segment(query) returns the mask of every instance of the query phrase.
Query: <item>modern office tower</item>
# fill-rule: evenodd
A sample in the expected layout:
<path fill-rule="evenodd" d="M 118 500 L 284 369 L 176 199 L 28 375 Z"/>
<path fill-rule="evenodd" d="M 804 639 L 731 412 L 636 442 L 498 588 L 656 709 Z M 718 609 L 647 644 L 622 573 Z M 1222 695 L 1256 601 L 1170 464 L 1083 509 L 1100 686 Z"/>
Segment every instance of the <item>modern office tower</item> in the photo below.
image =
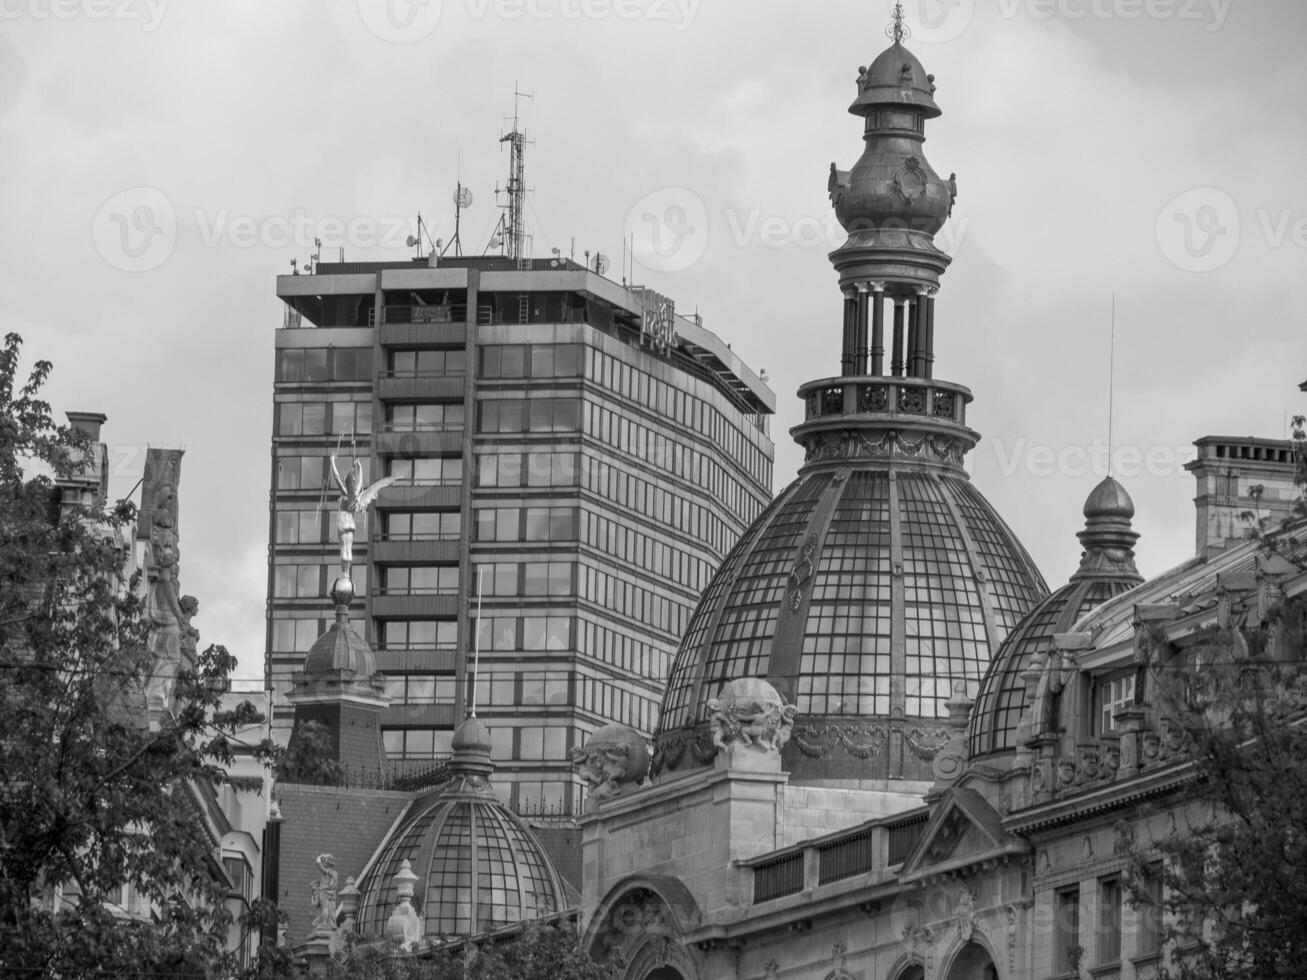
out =
<path fill-rule="evenodd" d="M 366 484 L 388 475 L 400 478 L 381 492 L 355 536 L 353 623 L 373 647 L 391 699 L 381 721 L 388 760 L 416 768 L 447 753 L 454 726 L 473 709 L 491 731 L 500 787 L 521 810 L 569 808 L 576 803 L 567 752 L 602 724 L 622 721 L 649 735 L 676 646 L 703 588 L 728 550 L 771 498 L 773 446 L 767 429 L 773 393 L 722 341 L 653 291 L 619 285 L 568 259 L 427 258 L 416 261 L 320 264 L 310 274 L 278 277 L 277 290 L 287 312 L 276 342 L 266 678 L 276 695 L 276 722 L 284 735 L 291 718 L 284 694 L 306 651 L 332 622 L 326 591 L 338 568 L 335 483 L 328 457 L 335 452 L 342 478 L 357 457 Z"/>

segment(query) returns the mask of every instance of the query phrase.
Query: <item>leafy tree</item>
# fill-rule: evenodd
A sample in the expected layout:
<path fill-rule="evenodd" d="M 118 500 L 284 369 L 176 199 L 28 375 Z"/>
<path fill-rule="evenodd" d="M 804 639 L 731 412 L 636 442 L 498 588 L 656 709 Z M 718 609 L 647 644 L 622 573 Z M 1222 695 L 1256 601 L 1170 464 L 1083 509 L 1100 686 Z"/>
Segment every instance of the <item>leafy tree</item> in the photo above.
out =
<path fill-rule="evenodd" d="M 529 923 L 514 935 L 488 938 L 469 945 L 461 943 L 413 954 L 403 954 L 384 942 L 357 946 L 347 964 L 332 967 L 328 977 L 356 980 L 611 980 L 614 974 L 611 964 L 594 962 L 584 950 L 575 925 L 564 920 L 545 923 Z"/>
<path fill-rule="evenodd" d="M 204 976 L 222 963 L 228 915 L 223 906 L 224 886 L 213 874 L 213 850 L 196 796 L 223 775 L 235 729 L 259 719 L 252 705 L 222 712 L 219 701 L 235 659 L 220 645 L 209 646 L 176 680 L 176 714 L 153 727 L 146 723 L 143 691 L 152 666 L 136 576 L 129 576 L 124 548 L 135 510 L 124 502 L 105 512 L 60 507 L 56 479 L 76 472 L 89 448 L 85 437 L 55 422 L 40 393 L 52 365 L 39 360 L 20 385 L 21 337 L 9 333 L 0 352 L 0 719 L 0 975 L 21 977 Z M 125 885 L 146 902 L 141 915 L 122 908 Z"/>
<path fill-rule="evenodd" d="M 1198 661 L 1160 674 L 1157 688 L 1160 714 L 1178 725 L 1193 765 L 1193 780 L 1175 802 L 1175 826 L 1157 838 L 1128 845 L 1135 905 L 1149 906 L 1148 876 L 1160 880 L 1163 898 L 1145 914 L 1163 914 L 1160 935 L 1169 953 L 1162 973 L 1180 980 L 1260 980 L 1303 977 L 1307 955 L 1307 723 L 1307 675 L 1302 668 L 1307 645 L 1307 599 L 1282 601 L 1263 630 L 1217 630 L 1200 648 Z M 1161 866 L 1147 863 L 1160 856 Z"/>

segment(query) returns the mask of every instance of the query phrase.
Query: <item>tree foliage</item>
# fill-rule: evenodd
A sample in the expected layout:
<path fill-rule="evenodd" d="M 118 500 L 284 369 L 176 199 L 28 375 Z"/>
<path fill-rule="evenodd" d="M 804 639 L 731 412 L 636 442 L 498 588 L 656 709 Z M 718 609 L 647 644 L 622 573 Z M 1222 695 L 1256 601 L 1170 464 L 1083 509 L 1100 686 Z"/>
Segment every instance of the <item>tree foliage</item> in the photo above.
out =
<path fill-rule="evenodd" d="M 362 980 L 611 980 L 613 972 L 611 964 L 594 962 L 585 951 L 575 926 L 566 920 L 546 923 L 528 923 L 519 933 L 506 937 L 490 938 L 469 944 L 459 944 L 414 954 L 398 953 L 393 947 L 380 943 L 357 947 L 347 963 L 336 967 L 329 976 Z"/>
<path fill-rule="evenodd" d="M 1161 672 L 1157 687 L 1159 712 L 1177 726 L 1192 762 L 1194 779 L 1176 803 L 1174 824 L 1161 834 L 1129 847 L 1136 904 L 1145 904 L 1147 876 L 1161 877 L 1162 939 L 1168 951 L 1163 973 L 1178 980 L 1260 980 L 1303 977 L 1307 956 L 1307 696 L 1307 675 L 1302 668 L 1307 638 L 1307 599 L 1284 600 L 1269 616 L 1264 630 L 1252 631 L 1230 628 L 1214 632 L 1184 669 Z"/>
<path fill-rule="evenodd" d="M 81 506 L 60 509 L 57 480 L 78 471 L 90 447 L 80 433 L 55 423 L 40 393 L 52 366 L 39 360 L 20 384 L 21 338 L 9 333 L 0 352 L 0 716 L 5 721 L 0 737 L 0 973 L 9 976 L 202 976 L 222 962 L 228 919 L 213 841 L 204 824 L 198 792 L 222 778 L 236 728 L 259 720 L 251 704 L 223 712 L 219 703 L 235 659 L 220 645 L 211 645 L 177 678 L 175 714 L 151 728 L 145 714 L 144 688 L 152 668 L 138 585 L 125 549 L 135 510 L 126 502 L 100 513 Z M 140 909 L 123 908 L 125 894 L 141 896 Z"/>

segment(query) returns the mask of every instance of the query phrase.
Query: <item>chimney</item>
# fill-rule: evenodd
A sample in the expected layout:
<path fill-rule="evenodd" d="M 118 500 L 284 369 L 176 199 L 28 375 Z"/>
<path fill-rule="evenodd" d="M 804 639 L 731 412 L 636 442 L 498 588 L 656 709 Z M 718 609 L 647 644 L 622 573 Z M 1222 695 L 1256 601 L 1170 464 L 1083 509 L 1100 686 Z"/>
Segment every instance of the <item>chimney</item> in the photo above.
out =
<path fill-rule="evenodd" d="M 1300 492 L 1294 481 L 1296 466 L 1294 446 L 1290 441 L 1244 437 L 1205 436 L 1196 441 L 1197 458 L 1185 466 L 1197 480 L 1196 507 L 1196 554 L 1201 558 L 1211 557 L 1250 537 L 1259 520 L 1264 531 L 1277 530 L 1284 519 L 1292 515 L 1294 502 Z M 1262 487 L 1259 500 L 1254 498 L 1252 488 Z M 1243 514 L 1252 514 L 1251 523 Z"/>
<path fill-rule="evenodd" d="M 102 413 L 67 411 L 66 416 L 69 424 L 75 429 L 82 433 L 92 442 L 99 442 L 102 425 L 107 421 L 107 416 Z"/>

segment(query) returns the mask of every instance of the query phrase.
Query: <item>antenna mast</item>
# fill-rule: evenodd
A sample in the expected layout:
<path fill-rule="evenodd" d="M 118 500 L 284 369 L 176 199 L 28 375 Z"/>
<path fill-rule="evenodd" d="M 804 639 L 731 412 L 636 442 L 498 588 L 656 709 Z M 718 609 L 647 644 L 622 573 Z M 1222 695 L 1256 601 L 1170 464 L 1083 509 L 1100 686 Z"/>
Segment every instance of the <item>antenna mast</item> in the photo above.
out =
<path fill-rule="evenodd" d="M 515 104 L 512 130 L 500 139 L 500 143 L 508 143 L 510 148 L 510 163 L 508 183 L 504 191 L 507 197 L 507 203 L 501 206 L 507 208 L 507 215 L 501 218 L 507 257 L 516 261 L 520 267 L 526 259 L 525 250 L 525 196 L 527 192 L 525 180 L 524 149 L 528 141 L 519 126 L 519 106 L 521 98 L 533 99 L 532 95 L 518 91 L 515 84 Z"/>

